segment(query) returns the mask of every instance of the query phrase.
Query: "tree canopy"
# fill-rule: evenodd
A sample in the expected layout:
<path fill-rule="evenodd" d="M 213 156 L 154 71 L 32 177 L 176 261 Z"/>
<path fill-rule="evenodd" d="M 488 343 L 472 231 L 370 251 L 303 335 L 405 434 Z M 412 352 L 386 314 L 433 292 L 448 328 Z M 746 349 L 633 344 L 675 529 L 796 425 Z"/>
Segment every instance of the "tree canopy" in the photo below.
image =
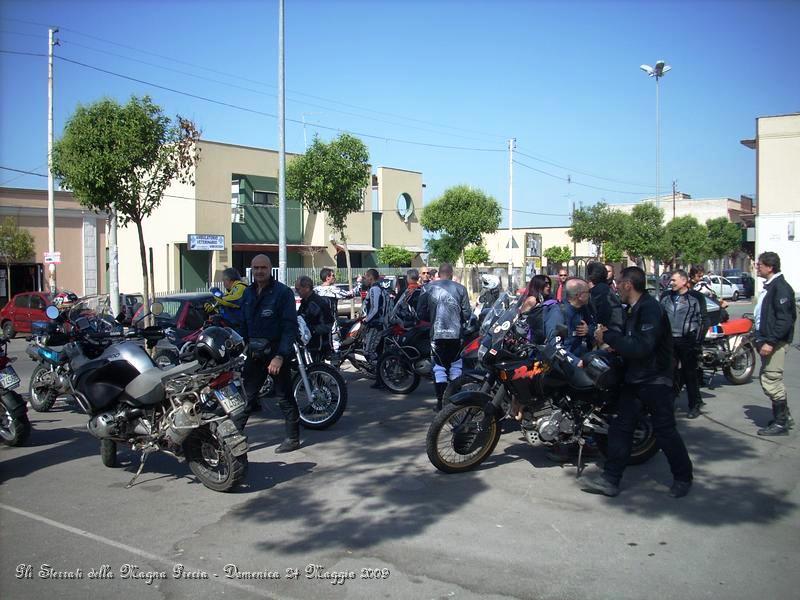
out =
<path fill-rule="evenodd" d="M 731 222 L 726 217 L 719 217 L 706 221 L 706 226 L 708 234 L 707 246 L 708 256 L 711 258 L 722 258 L 732 253 L 741 246 L 742 238 L 742 230 L 740 226 Z"/>
<path fill-rule="evenodd" d="M 479 265 L 487 263 L 490 259 L 490 255 L 487 249 L 482 244 L 465 249 L 464 254 L 465 264 L 472 265 Z"/>
<path fill-rule="evenodd" d="M 627 218 L 620 211 L 611 208 L 603 201 L 588 207 L 582 207 L 573 211 L 572 224 L 567 233 L 573 241 L 589 240 L 597 247 L 598 255 L 602 255 L 603 244 L 612 240 L 619 240 L 623 237 Z"/>
<path fill-rule="evenodd" d="M 569 262 L 572 257 L 572 250 L 567 246 L 552 246 L 544 250 L 543 255 L 548 261 L 548 263 L 559 265 Z"/>
<path fill-rule="evenodd" d="M 7 272 L 7 294 L 10 299 L 11 281 L 10 263 L 29 259 L 33 257 L 35 250 L 34 240 L 30 232 L 24 229 L 19 229 L 18 225 L 15 219 L 9 216 L 4 219 L 0 226 L 0 258 L 6 266 Z"/>
<path fill-rule="evenodd" d="M 401 247 L 389 245 L 386 245 L 377 251 L 378 260 L 380 264 L 395 267 L 400 267 L 411 266 L 415 253 Z"/>

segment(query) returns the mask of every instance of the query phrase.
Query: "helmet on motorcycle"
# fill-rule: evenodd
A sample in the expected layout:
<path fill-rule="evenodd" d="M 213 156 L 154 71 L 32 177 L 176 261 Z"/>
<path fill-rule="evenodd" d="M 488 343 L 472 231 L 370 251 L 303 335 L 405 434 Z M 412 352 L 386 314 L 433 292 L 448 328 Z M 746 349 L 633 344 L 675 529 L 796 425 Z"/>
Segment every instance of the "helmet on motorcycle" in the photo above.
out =
<path fill-rule="evenodd" d="M 620 382 L 621 378 L 621 369 L 617 358 L 606 351 L 597 350 L 589 352 L 582 356 L 582 360 L 585 372 L 593 382 L 595 387 L 601 390 L 606 390 Z"/>
<path fill-rule="evenodd" d="M 492 290 L 497 288 L 500 284 L 500 280 L 498 276 L 487 274 L 481 275 L 481 285 L 483 289 Z"/>
<path fill-rule="evenodd" d="M 195 348 L 195 358 L 204 365 L 214 364 L 218 365 L 226 362 L 241 354 L 244 348 L 244 342 L 240 335 L 230 328 L 213 326 L 204 330 L 198 338 Z"/>

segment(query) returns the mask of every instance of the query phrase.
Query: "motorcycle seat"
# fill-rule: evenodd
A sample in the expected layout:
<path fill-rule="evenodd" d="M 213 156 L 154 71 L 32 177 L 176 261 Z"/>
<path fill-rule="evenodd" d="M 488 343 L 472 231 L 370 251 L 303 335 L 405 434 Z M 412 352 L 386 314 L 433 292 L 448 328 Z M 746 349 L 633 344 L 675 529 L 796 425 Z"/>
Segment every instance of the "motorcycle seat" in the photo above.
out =
<path fill-rule="evenodd" d="M 164 391 L 163 382 L 172 377 L 196 370 L 199 365 L 198 361 L 193 361 L 180 364 L 168 370 L 162 370 L 158 368 L 154 368 L 146 371 L 140 374 L 127 384 L 125 388 L 125 392 L 133 403 L 137 405 L 152 405 L 162 402 L 164 398 Z"/>

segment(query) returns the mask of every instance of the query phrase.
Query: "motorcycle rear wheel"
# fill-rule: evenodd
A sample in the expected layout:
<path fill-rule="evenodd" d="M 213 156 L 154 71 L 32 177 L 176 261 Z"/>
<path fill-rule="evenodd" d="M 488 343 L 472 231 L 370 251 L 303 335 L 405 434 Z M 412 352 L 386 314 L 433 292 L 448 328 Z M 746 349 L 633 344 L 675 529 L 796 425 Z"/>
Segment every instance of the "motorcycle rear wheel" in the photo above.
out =
<path fill-rule="evenodd" d="M 347 405 L 348 393 L 346 383 L 337 370 L 324 363 L 313 363 L 305 367 L 312 392 L 312 397 L 308 398 L 301 375 L 297 374 L 293 382 L 294 396 L 297 402 L 300 416 L 300 422 L 306 429 L 323 430 L 335 424 L 341 417 Z"/>
<path fill-rule="evenodd" d="M 444 394 L 443 398 L 446 402 L 452 396 L 463 391 L 480 391 L 483 386 L 483 380 L 479 379 L 474 376 L 462 374 L 461 376 L 449 382 Z"/>
<path fill-rule="evenodd" d="M 0 402 L 0 441 L 4 444 L 10 446 L 19 446 L 24 444 L 30 436 L 31 430 L 31 425 L 26 412 L 24 405 L 15 409 L 10 409 L 4 404 Z"/>
<path fill-rule="evenodd" d="M 34 370 L 30 378 L 29 391 L 29 401 L 32 408 L 38 412 L 47 412 L 51 410 L 56 401 L 58 395 L 57 391 L 49 387 L 42 386 L 40 381 L 43 377 L 50 369 L 41 362 Z"/>
<path fill-rule="evenodd" d="M 756 361 L 756 355 L 754 347 L 750 344 L 744 344 L 737 349 L 731 358 L 730 365 L 723 368 L 723 372 L 725 376 L 732 384 L 739 385 L 745 384 L 751 381 L 754 372 Z"/>
<path fill-rule="evenodd" d="M 210 427 L 206 425 L 193 431 L 184 442 L 184 454 L 192 472 L 204 486 L 214 491 L 229 492 L 241 482 L 246 475 L 248 464 L 247 455 L 234 456 L 215 434 L 211 432 Z"/>
<path fill-rule="evenodd" d="M 501 431 L 498 421 L 494 418 L 488 419 L 488 427 L 482 428 L 486 415 L 483 401 L 477 399 L 466 404 L 448 404 L 437 414 L 430 426 L 426 438 L 426 449 L 429 460 L 438 469 L 446 473 L 458 473 L 468 471 L 480 465 L 493 451 L 498 443 Z"/>
<path fill-rule="evenodd" d="M 655 434 L 650 419 L 646 417 L 641 417 L 634 432 L 630 458 L 629 459 L 627 465 L 637 465 L 645 463 L 658 453 L 659 448 L 656 442 Z M 608 439 L 607 435 L 597 435 L 595 439 L 599 451 L 604 457 L 608 457 Z"/>
<path fill-rule="evenodd" d="M 420 382 L 420 375 L 414 371 L 413 367 L 404 357 L 397 354 L 385 354 L 380 360 L 378 366 L 378 372 L 383 383 L 389 390 L 395 393 L 404 395 L 412 393 L 418 386 Z"/>

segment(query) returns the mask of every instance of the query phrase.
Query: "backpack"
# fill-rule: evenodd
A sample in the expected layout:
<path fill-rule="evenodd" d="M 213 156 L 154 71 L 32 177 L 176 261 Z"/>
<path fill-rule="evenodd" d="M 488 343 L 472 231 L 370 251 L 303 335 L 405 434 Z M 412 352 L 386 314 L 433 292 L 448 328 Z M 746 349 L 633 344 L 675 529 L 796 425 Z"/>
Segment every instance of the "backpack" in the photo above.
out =
<path fill-rule="evenodd" d="M 545 324 L 547 316 L 551 310 L 555 310 L 554 306 L 564 314 L 565 308 L 563 304 L 554 299 L 550 299 L 536 305 L 530 312 L 527 321 L 529 328 L 529 340 L 536 344 L 544 344 L 546 340 Z"/>

